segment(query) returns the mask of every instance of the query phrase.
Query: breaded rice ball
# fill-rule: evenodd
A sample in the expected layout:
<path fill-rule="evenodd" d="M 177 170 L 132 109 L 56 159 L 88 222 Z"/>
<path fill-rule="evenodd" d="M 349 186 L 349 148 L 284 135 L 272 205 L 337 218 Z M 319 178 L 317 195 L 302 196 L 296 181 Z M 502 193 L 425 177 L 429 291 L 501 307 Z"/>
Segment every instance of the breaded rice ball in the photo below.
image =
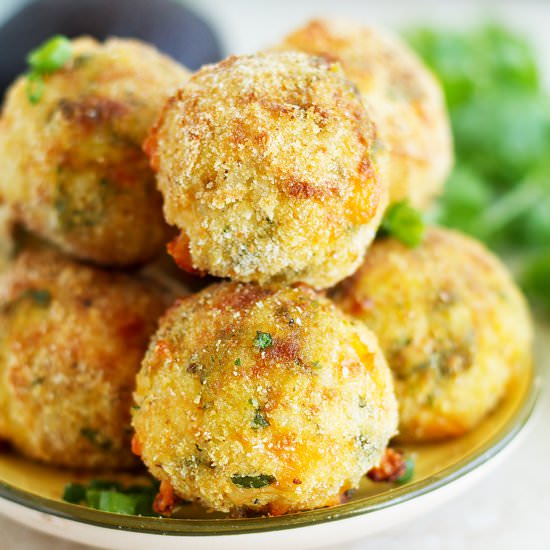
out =
<path fill-rule="evenodd" d="M 240 281 L 268 282 L 303 282 L 317 288 L 329 287 L 353 272 L 358 266 L 377 229 L 387 201 L 386 185 L 379 177 L 375 146 L 375 130 L 358 96 L 337 65 L 299 53 L 281 53 L 229 58 L 217 64 L 204 67 L 168 102 L 146 145 L 163 195 L 165 218 L 182 231 L 170 250 L 181 266 Z"/>
<path fill-rule="evenodd" d="M 337 504 L 346 491 L 357 486 L 362 476 L 379 461 L 397 426 L 397 409 L 390 372 L 373 334 L 360 324 L 343 315 L 329 300 L 306 288 L 260 287 L 252 284 L 218 283 L 174 305 L 161 321 L 138 376 L 133 421 L 135 432 L 134 447 L 155 477 L 162 481 L 161 487 L 185 499 L 197 501 L 213 511 L 250 511 L 277 514 Z"/>
<path fill-rule="evenodd" d="M 412 250 L 393 239 L 380 240 L 373 245 L 364 264 L 357 273 L 343 284 L 337 302 L 349 313 L 366 323 L 377 335 L 393 373 L 400 410 L 399 439 L 411 441 L 435 440 L 461 435 L 478 424 L 500 401 L 515 370 L 528 367 L 531 360 L 532 325 L 525 301 L 503 265 L 479 243 L 463 235 L 448 230 L 431 228 L 420 246 Z"/>
<path fill-rule="evenodd" d="M 75 256 L 102 264 L 121 266 L 143 263 L 160 253 L 172 235 L 162 216 L 162 198 L 156 187 L 154 175 L 141 148 L 143 141 L 167 98 L 187 77 L 187 71 L 149 46 L 133 40 L 111 39 L 102 44 L 86 37 L 72 41 L 70 58 L 61 69 L 43 77 L 44 83 L 39 97 L 32 99 L 33 86 L 40 87 L 26 76 L 20 77 L 8 92 L 0 124 L 0 156 L 2 160 L 0 179 L 0 196 L 15 208 L 18 219 L 30 229 Z"/>
<path fill-rule="evenodd" d="M 332 20 L 313 20 L 287 37 L 276 49 L 287 50 L 296 50 L 319 56 L 334 62 L 340 62 L 348 78 L 356 84 L 377 126 L 382 142 L 389 152 L 388 175 L 391 203 L 408 198 L 413 206 L 420 209 L 426 209 L 441 191 L 452 164 L 452 146 L 450 126 L 440 85 L 428 69 L 409 47 L 395 36 L 375 28 L 365 27 L 346 20 L 336 19 Z"/>
<path fill-rule="evenodd" d="M 152 333 L 169 300 L 163 288 L 146 279 L 104 271 L 79 264 L 50 249 L 32 249 L 20 254 L 10 270 L 1 278 L 0 291 L 0 437 L 9 441 L 23 454 L 43 462 L 69 467 L 91 469 L 124 468 L 134 465 L 135 459 L 130 452 L 130 411 L 136 374 Z"/>

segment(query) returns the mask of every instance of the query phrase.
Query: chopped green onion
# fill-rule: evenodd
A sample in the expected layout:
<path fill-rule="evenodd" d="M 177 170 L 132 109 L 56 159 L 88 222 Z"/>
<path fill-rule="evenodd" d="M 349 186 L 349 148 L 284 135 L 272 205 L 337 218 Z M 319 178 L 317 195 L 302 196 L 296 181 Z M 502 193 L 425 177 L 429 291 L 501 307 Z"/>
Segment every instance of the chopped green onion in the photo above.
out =
<path fill-rule="evenodd" d="M 26 91 L 28 99 L 33 105 L 38 103 L 42 97 L 44 90 L 44 81 L 42 75 L 32 72 L 27 75 L 27 86 Z"/>
<path fill-rule="evenodd" d="M 387 210 L 381 226 L 382 231 L 397 239 L 407 246 L 413 248 L 419 245 L 422 241 L 425 230 L 425 225 L 421 213 L 412 207 L 406 199 L 392 204 Z"/>
<path fill-rule="evenodd" d="M 411 456 L 406 459 L 406 468 L 404 473 L 400 477 L 396 479 L 396 483 L 400 484 L 404 484 L 409 482 L 413 478 L 415 466 L 414 460 Z"/>
<path fill-rule="evenodd" d="M 72 45 L 70 40 L 66 36 L 56 35 L 28 54 L 27 61 L 33 72 L 37 74 L 44 74 L 51 73 L 61 68 L 68 60 L 72 54 Z"/>
<path fill-rule="evenodd" d="M 114 481 L 108 480 L 93 479 L 89 482 L 88 487 L 89 489 L 106 490 L 112 490 L 121 491 L 122 487 L 120 483 Z"/>
<path fill-rule="evenodd" d="M 86 489 L 83 485 L 76 483 L 69 483 L 65 486 L 62 498 L 64 501 L 75 504 L 78 504 L 85 500 L 86 496 Z"/>
<path fill-rule="evenodd" d="M 75 483 L 66 484 L 63 495 L 65 501 L 76 504 L 83 503 L 92 508 L 107 512 L 131 515 L 156 515 L 152 509 L 155 496 L 158 491 L 158 484 L 155 480 L 149 485 L 134 485 L 124 488 L 118 482 L 107 480 L 91 480 L 87 486 Z"/>
<path fill-rule="evenodd" d="M 234 365 L 237 366 L 241 366 L 242 363 L 240 358 L 238 358 L 234 361 Z"/>
<path fill-rule="evenodd" d="M 44 88 L 44 82 L 43 75 L 51 73 L 63 67 L 70 58 L 72 54 L 72 45 L 70 40 L 66 36 L 56 35 L 28 54 L 27 58 L 27 62 L 31 69 L 27 77 L 27 96 L 31 104 L 37 104 L 43 96 Z"/>
<path fill-rule="evenodd" d="M 272 336 L 268 333 L 260 331 L 257 331 L 254 340 L 253 344 L 261 350 L 263 350 L 271 346 L 273 342 Z"/>
<path fill-rule="evenodd" d="M 99 504 L 98 509 L 108 512 L 130 515 L 135 514 L 138 497 L 137 495 L 126 494 L 114 491 L 100 491 L 99 498 Z"/>
<path fill-rule="evenodd" d="M 270 485 L 277 479 L 273 476 L 265 474 L 261 474 L 257 476 L 241 475 L 236 475 L 231 476 L 231 481 L 237 486 L 241 488 L 262 488 Z"/>
<path fill-rule="evenodd" d="M 88 506 L 95 509 L 99 509 L 100 504 L 101 492 L 103 491 L 96 489 L 91 489 L 87 488 L 86 491 L 86 496 L 85 501 Z"/>

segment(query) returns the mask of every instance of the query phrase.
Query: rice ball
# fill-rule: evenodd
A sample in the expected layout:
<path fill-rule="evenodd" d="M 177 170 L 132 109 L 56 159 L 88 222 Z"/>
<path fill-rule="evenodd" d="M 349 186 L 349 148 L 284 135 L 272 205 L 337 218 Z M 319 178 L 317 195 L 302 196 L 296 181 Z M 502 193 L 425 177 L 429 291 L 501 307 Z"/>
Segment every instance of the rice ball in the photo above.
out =
<path fill-rule="evenodd" d="M 262 287 L 251 284 L 218 283 L 175 304 L 163 318 L 150 346 L 138 376 L 133 415 L 134 446 L 153 475 L 179 497 L 201 503 L 209 509 L 226 512 L 244 510 L 275 515 L 335 504 L 351 489 L 357 487 L 363 475 L 380 460 L 397 424 L 397 410 L 390 373 L 373 333 L 341 313 L 329 300 L 306 288 Z"/>
<path fill-rule="evenodd" d="M 336 298 L 339 305 L 375 332 L 393 373 L 400 412 L 399 439 L 409 441 L 437 440 L 460 435 L 476 426 L 501 400 L 513 375 L 529 368 L 532 360 L 532 325 L 526 302 L 501 262 L 479 243 L 468 237 L 446 229 L 430 228 L 421 246 L 412 249 L 391 238 L 380 240 L 374 244 L 363 266 L 341 286 Z"/>
<path fill-rule="evenodd" d="M 171 245 L 171 251 L 181 267 L 243 282 L 274 283 L 306 283 L 316 288 L 329 287 L 353 272 L 358 266 L 379 225 L 387 200 L 387 188 L 379 173 L 380 156 L 377 148 L 376 131 L 353 85 L 348 82 L 337 64 L 298 53 L 273 53 L 230 58 L 199 70 L 168 102 L 146 145 L 164 200 L 164 211 L 167 221 L 180 229 L 180 237 Z"/>

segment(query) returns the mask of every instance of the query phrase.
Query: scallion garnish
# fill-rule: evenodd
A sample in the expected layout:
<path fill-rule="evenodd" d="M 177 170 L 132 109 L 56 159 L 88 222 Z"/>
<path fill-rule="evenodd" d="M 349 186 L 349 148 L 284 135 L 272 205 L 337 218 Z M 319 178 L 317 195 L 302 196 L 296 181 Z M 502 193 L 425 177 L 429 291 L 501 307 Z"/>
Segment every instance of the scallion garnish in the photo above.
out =
<path fill-rule="evenodd" d="M 425 225 L 421 213 L 412 207 L 406 199 L 392 204 L 387 210 L 381 226 L 381 231 L 397 239 L 407 246 L 413 248 L 419 245 L 422 241 L 425 230 Z"/>
<path fill-rule="evenodd" d="M 71 42 L 67 37 L 60 35 L 56 35 L 45 42 L 37 48 L 30 52 L 27 57 L 27 62 L 31 69 L 32 73 L 37 74 L 46 74 L 54 72 L 64 66 L 72 54 L 72 46 Z"/>
<path fill-rule="evenodd" d="M 56 35 L 28 54 L 27 60 L 30 70 L 27 76 L 27 97 L 32 104 L 37 104 L 42 97 L 44 90 L 44 76 L 62 68 L 72 55 L 72 43 L 67 37 L 60 35 Z"/>
<path fill-rule="evenodd" d="M 157 515 L 153 510 L 153 503 L 159 486 L 155 481 L 148 485 L 133 485 L 125 488 L 118 482 L 107 480 L 92 480 L 86 485 L 75 483 L 66 484 L 63 494 L 63 500 L 75 504 L 83 504 L 95 509 L 107 512 L 129 515 L 137 515 L 150 516 Z"/>

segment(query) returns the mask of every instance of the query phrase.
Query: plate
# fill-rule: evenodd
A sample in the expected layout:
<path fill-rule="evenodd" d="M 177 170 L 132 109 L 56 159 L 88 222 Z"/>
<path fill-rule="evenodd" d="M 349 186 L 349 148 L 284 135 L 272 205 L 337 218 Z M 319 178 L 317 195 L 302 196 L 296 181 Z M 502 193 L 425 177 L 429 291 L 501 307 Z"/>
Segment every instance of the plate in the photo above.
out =
<path fill-rule="evenodd" d="M 25 525 L 59 537 L 86 544 L 112 549 L 184 548 L 187 543 L 197 549 L 271 549 L 310 548 L 344 543 L 413 518 L 437 506 L 470 486 L 499 461 L 518 439 L 533 411 L 540 384 L 534 368 L 525 367 L 524 371 L 516 373 L 504 400 L 475 430 L 460 438 L 441 443 L 403 446 L 406 453 L 414 455 L 416 463 L 414 479 L 405 485 L 377 484 L 365 479 L 360 489 L 349 502 L 333 507 L 276 517 L 233 519 L 220 514 L 209 514 L 194 505 L 183 506 L 178 518 L 154 518 L 117 515 L 63 502 L 60 498 L 65 484 L 72 481 L 87 482 L 92 476 L 37 464 L 10 452 L 0 453 L 0 512 Z M 135 482 L 137 475 L 102 475 L 107 479 L 115 478 L 125 482 Z"/>

